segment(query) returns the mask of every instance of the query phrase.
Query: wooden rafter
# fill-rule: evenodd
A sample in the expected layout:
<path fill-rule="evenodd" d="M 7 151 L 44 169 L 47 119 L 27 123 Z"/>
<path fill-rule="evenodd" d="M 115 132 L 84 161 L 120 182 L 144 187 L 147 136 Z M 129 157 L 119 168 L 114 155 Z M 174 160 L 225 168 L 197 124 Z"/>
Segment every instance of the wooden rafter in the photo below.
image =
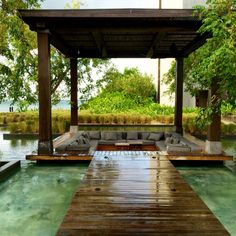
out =
<path fill-rule="evenodd" d="M 92 35 L 94 39 L 95 43 L 97 46 L 102 58 L 107 58 L 108 56 L 107 51 L 103 38 L 102 34 L 98 32 L 92 32 Z"/>
<path fill-rule="evenodd" d="M 162 32 L 157 34 L 156 35 L 153 40 L 147 53 L 147 57 L 146 55 L 147 58 L 152 58 L 154 54 L 155 49 L 161 41 L 166 35 L 166 33 Z"/>

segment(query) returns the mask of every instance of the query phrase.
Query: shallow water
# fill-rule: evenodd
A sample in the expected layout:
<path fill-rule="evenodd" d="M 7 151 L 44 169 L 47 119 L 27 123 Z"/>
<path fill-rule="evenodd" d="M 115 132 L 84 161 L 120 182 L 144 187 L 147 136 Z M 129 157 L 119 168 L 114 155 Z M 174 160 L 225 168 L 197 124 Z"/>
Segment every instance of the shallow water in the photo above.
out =
<path fill-rule="evenodd" d="M 0 235 L 13 236 L 17 236 L 21 235 L 27 236 L 38 235 L 47 236 L 55 234 L 68 208 L 74 193 L 84 175 L 87 165 L 83 164 L 71 166 L 38 166 L 34 164 L 24 163 L 20 172 L 14 175 L 12 178 L 0 185 Z"/>
<path fill-rule="evenodd" d="M 28 161 L 24 161 L 25 154 L 29 153 L 36 149 L 37 145 L 37 140 L 17 140 L 11 141 L 2 139 L 2 134 L 0 134 L 0 148 L 1 152 L 0 156 L 1 160 L 10 160 L 21 159 L 21 170 L 14 175 L 9 179 L 3 183 L 0 183 L 0 236 L 53 236 L 59 227 L 68 208 L 74 194 L 78 187 L 80 182 L 83 177 L 88 165 L 89 164 L 75 164 L 68 166 L 60 166 L 56 165 L 44 166 L 46 165 L 40 166 Z"/>
<path fill-rule="evenodd" d="M 12 141 L 6 140 L 2 140 L 2 135 L 0 132 L 0 159 L 9 160 L 18 159 L 22 160 L 22 166 L 21 170 L 11 178 L 0 185 L 0 235 L 3 236 L 50 236 L 55 234 L 68 208 L 74 193 L 79 186 L 79 184 L 87 168 L 87 164 L 76 164 L 69 166 L 39 166 L 30 162 L 24 161 L 25 155 L 31 152 L 37 148 L 37 140 L 16 140 Z M 234 163 L 229 163 L 231 170 L 225 167 L 184 167 L 178 168 L 182 175 L 197 193 L 225 226 L 231 234 L 236 236 L 236 169 Z M 236 140 L 230 139 L 225 139 L 223 143 L 224 148 L 227 153 L 236 156 Z"/>
<path fill-rule="evenodd" d="M 234 155 L 234 162 L 229 162 L 225 165 L 230 167 L 230 169 L 225 167 L 182 167 L 178 168 L 181 174 L 185 179 L 191 186 L 198 195 L 206 204 L 231 234 L 236 236 L 236 164 L 236 139 L 223 139 L 222 143 L 224 151 L 229 155 Z"/>
<path fill-rule="evenodd" d="M 202 168 L 191 168 L 182 168 L 179 170 L 182 175 L 191 186 L 198 195 L 206 204 L 213 212 L 221 222 L 232 235 L 236 235 L 236 174 L 232 172 L 226 168 Z"/>

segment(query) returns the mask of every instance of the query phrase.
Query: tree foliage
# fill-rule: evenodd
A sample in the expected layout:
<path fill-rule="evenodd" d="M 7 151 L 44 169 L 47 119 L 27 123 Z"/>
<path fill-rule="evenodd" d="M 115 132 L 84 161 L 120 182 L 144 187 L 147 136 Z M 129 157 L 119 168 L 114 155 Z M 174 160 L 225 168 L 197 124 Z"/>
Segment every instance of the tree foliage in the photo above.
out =
<path fill-rule="evenodd" d="M 185 61 L 184 69 L 185 75 L 184 82 L 185 80 L 186 89 L 191 92 L 192 95 L 196 95 L 199 90 L 210 88 L 212 84 L 217 83 L 218 85 L 218 102 L 213 104 L 219 107 L 222 102 L 231 104 L 232 108 L 236 107 L 236 39 L 236 0 L 207 0 L 208 7 L 200 6 L 196 7 L 196 12 L 204 23 L 200 29 L 200 33 L 204 33 L 206 32 L 211 33 L 212 37 L 208 39 L 206 43 L 200 48 L 189 56 Z M 165 76 L 165 81 L 171 85 L 171 90 L 172 92 L 174 87 L 175 69 L 174 71 L 175 63 L 173 63 L 171 69 Z"/>
<path fill-rule="evenodd" d="M 38 78 L 37 67 L 37 42 L 36 33 L 29 30 L 29 27 L 19 18 L 17 9 L 34 9 L 40 7 L 41 0 L 32 0 L 28 1 L 20 0 L 2 0 L 0 12 L 0 28 L 1 32 L 0 39 L 0 84 L 1 88 L 0 93 L 0 101 L 9 100 L 17 104 L 20 110 L 26 110 L 30 104 L 36 103 L 38 99 L 37 82 Z M 51 47 L 51 66 L 52 76 L 51 80 L 52 86 L 52 98 L 54 103 L 64 98 L 67 98 L 70 93 L 70 86 L 69 59 L 60 54 L 55 48 Z M 97 75 L 102 75 L 102 72 L 109 68 L 110 60 L 90 59 L 78 59 L 78 72 L 79 96 L 82 98 L 88 98 L 95 89 Z M 72 7 L 78 7 L 79 1 L 72 2 Z"/>
<path fill-rule="evenodd" d="M 147 106 L 154 102 L 155 94 L 155 89 L 150 76 L 143 74 L 136 68 L 125 69 L 123 74 L 114 68 L 112 68 L 104 75 L 104 81 L 99 81 L 100 92 L 98 96 L 92 99 L 81 108 L 83 109 L 87 109 L 92 111 L 96 113 L 119 112 L 123 112 L 138 107 Z"/>

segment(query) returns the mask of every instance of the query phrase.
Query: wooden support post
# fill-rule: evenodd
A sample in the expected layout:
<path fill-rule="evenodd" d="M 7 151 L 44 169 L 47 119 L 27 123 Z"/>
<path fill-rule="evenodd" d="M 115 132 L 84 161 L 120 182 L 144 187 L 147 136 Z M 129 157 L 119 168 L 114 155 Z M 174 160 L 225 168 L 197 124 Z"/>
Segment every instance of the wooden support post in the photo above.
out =
<path fill-rule="evenodd" d="M 206 145 L 206 152 L 210 154 L 221 154 L 222 152 L 221 135 L 221 114 L 220 109 L 214 115 L 212 119 L 212 121 L 208 128 L 207 138 Z M 212 104 L 213 106 L 217 104 L 218 102 L 219 95 L 217 89 L 218 91 L 218 85 L 217 81 L 213 83 L 209 91 L 208 96 L 208 103 Z"/>
<path fill-rule="evenodd" d="M 77 75 L 77 59 L 75 58 L 71 58 L 73 59 L 70 59 L 71 79 L 71 117 L 70 132 L 72 132 L 74 133 L 78 131 L 78 99 L 77 92 L 78 94 Z"/>
<path fill-rule="evenodd" d="M 183 97 L 183 58 L 176 58 L 176 79 L 175 98 L 175 112 L 174 123 L 176 130 L 177 133 L 183 134 L 182 119 L 182 115 Z"/>
<path fill-rule="evenodd" d="M 160 84 L 161 78 L 161 59 L 158 59 L 158 67 L 157 82 L 157 90 L 156 99 L 157 103 L 161 104 L 160 103 L 160 86 L 161 82 Z"/>
<path fill-rule="evenodd" d="M 52 154 L 53 152 L 52 132 L 51 127 L 51 84 L 50 61 L 50 49 L 49 36 L 47 32 L 37 32 L 38 42 L 38 60 L 39 92 L 39 135 L 38 150 L 38 154 Z"/>

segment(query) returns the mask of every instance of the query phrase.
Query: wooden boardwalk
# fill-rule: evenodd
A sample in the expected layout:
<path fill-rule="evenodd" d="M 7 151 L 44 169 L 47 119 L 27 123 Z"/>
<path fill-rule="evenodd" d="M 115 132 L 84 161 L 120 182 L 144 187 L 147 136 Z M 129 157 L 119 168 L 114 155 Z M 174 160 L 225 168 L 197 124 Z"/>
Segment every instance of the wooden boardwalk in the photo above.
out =
<path fill-rule="evenodd" d="M 230 235 L 223 226 L 180 175 L 174 166 L 163 156 L 159 157 L 155 156 L 151 153 L 143 155 L 104 156 L 100 151 L 99 155 L 95 155 L 90 165 L 80 186 L 73 199 L 70 207 L 57 233 L 58 236 L 93 235 L 152 235 Z"/>

